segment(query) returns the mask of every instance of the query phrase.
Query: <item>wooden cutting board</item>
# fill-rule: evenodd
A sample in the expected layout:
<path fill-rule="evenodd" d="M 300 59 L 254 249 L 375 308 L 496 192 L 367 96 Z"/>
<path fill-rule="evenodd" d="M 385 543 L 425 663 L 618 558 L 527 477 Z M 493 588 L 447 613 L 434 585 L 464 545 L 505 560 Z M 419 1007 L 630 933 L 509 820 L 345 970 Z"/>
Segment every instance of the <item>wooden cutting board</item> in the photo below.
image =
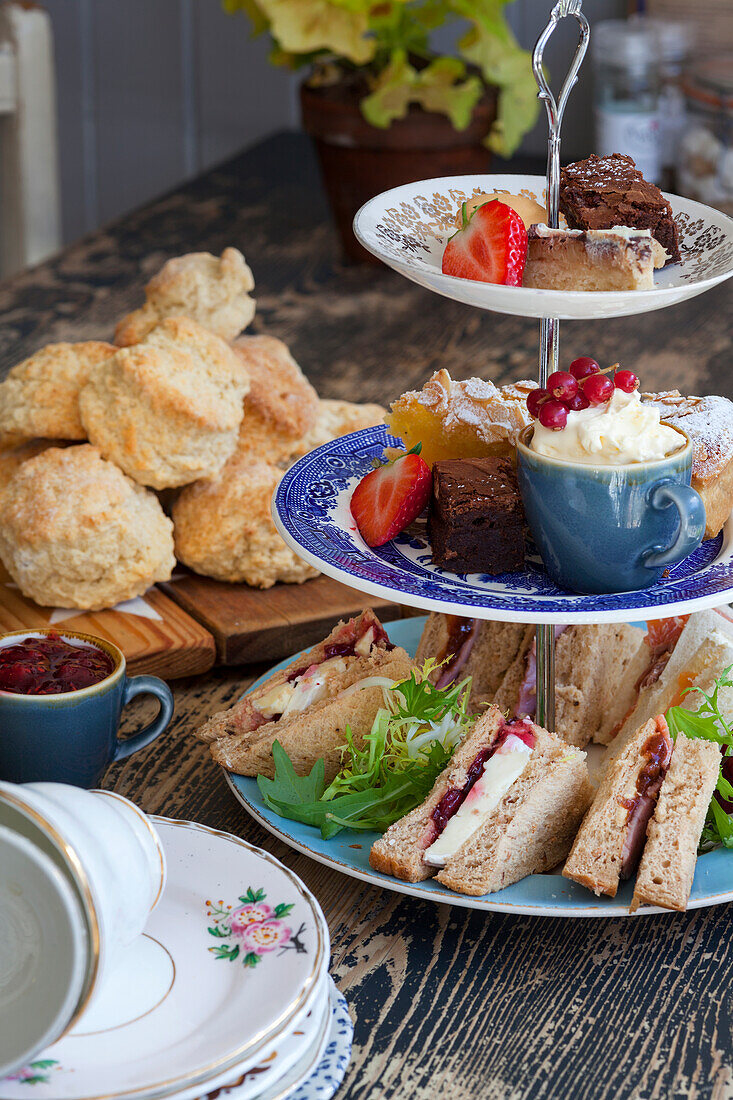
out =
<path fill-rule="evenodd" d="M 154 674 L 169 679 L 201 673 L 211 668 L 216 661 L 216 649 L 213 637 L 203 626 L 157 588 L 150 589 L 144 597 L 120 606 L 116 609 L 93 612 L 61 611 L 41 607 L 22 596 L 0 565 L 0 633 L 52 625 L 87 632 L 117 644 L 126 657 L 129 671 L 135 674 Z"/>
<path fill-rule="evenodd" d="M 215 638 L 219 663 L 230 665 L 278 660 L 321 640 L 338 620 L 358 614 L 366 607 L 372 607 L 383 620 L 388 621 L 408 615 L 421 613 L 386 600 L 366 596 L 325 576 L 319 576 L 300 585 L 279 584 L 267 590 L 252 589 L 247 586 L 220 582 L 181 570 L 173 580 L 161 586 L 169 596 L 207 629 Z"/>

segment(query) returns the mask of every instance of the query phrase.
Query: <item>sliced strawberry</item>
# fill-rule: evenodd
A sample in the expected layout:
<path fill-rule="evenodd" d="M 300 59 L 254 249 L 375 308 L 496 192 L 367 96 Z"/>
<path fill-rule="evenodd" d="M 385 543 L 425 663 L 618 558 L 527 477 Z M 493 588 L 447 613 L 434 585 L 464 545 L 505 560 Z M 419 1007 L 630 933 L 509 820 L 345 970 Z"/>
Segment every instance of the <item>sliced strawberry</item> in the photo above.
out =
<path fill-rule="evenodd" d="M 356 487 L 351 500 L 351 511 L 361 534 L 367 544 L 374 547 L 383 545 L 402 531 L 422 512 L 429 500 L 432 482 L 431 467 L 419 456 L 419 443 L 413 451 L 377 468 L 365 476 Z"/>
<path fill-rule="evenodd" d="M 464 226 L 449 239 L 444 252 L 442 262 L 442 273 L 468 279 L 515 286 L 521 286 L 527 254 L 528 243 L 527 232 L 521 217 L 509 206 L 496 199 L 477 208 L 469 219 L 464 218 Z"/>

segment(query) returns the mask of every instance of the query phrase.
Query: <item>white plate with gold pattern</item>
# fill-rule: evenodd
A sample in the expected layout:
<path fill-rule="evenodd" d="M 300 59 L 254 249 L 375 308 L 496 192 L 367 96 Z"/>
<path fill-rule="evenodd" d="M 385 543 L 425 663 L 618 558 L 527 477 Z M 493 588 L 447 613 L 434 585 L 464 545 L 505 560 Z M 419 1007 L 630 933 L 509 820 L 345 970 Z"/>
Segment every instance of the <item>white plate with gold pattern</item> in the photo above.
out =
<path fill-rule="evenodd" d="M 655 289 L 631 291 L 568 292 L 499 285 L 445 275 L 441 271 L 442 254 L 449 236 L 457 230 L 456 218 L 462 202 L 474 195 L 498 191 L 530 197 L 545 206 L 547 185 L 544 176 L 502 174 L 448 176 L 402 185 L 374 197 L 355 214 L 354 231 L 361 244 L 387 265 L 418 284 L 447 297 L 481 308 L 519 316 L 588 319 L 632 315 L 669 306 L 696 296 L 733 275 L 733 219 L 719 211 L 683 197 L 668 194 L 679 232 L 682 261 L 655 272 Z"/>
<path fill-rule="evenodd" d="M 37 1056 L 29 1066 L 0 1083 L 1 1100 L 27 1099 L 29 1083 L 41 1100 L 96 1100 L 125 1097 L 188 1100 L 226 1083 L 273 1048 L 278 1038 L 291 1034 L 321 1000 L 329 956 L 329 933 L 318 903 L 295 875 L 270 855 L 233 836 L 190 823 L 152 817 L 161 838 L 168 862 L 168 878 L 162 899 L 122 965 L 106 981 L 100 997 L 69 1034 Z"/>

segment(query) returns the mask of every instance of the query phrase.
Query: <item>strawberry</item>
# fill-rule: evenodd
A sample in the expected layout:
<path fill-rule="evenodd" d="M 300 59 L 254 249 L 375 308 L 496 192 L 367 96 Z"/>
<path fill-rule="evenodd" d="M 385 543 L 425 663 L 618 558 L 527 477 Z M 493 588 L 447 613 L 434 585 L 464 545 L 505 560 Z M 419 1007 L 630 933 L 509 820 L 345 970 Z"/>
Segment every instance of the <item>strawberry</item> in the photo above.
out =
<path fill-rule="evenodd" d="M 463 227 L 448 240 L 442 259 L 442 273 L 468 279 L 521 287 L 528 246 L 527 231 L 521 218 L 511 207 L 497 200 L 478 206 L 470 218 L 466 218 L 465 203 L 463 207 Z"/>
<path fill-rule="evenodd" d="M 432 482 L 431 469 L 420 456 L 421 444 L 417 444 L 410 452 L 376 468 L 365 476 L 358 484 L 351 498 L 351 511 L 360 532 L 366 543 L 372 547 L 381 546 L 401 532 L 423 511 L 429 500 Z"/>

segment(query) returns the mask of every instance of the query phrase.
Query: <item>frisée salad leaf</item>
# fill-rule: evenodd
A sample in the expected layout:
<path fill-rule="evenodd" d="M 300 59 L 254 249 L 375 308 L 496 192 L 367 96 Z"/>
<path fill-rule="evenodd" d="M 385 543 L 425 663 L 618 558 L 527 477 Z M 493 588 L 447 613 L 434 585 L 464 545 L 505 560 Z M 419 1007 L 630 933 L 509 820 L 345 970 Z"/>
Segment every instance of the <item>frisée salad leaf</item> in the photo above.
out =
<path fill-rule="evenodd" d="M 733 722 L 724 715 L 720 695 L 721 691 L 733 687 L 732 666 L 728 666 L 716 680 L 711 691 L 707 692 L 698 687 L 688 688 L 682 694 L 698 693 L 702 700 L 697 710 L 689 710 L 681 706 L 671 707 L 665 715 L 671 735 L 675 738 L 679 732 L 692 739 L 703 739 L 719 744 L 721 753 L 721 765 L 716 788 L 710 803 L 698 850 L 701 854 L 722 845 L 733 849 L 733 784 L 729 781 L 733 774 Z"/>
<path fill-rule="evenodd" d="M 438 690 L 427 678 L 436 665 L 431 659 L 400 683 L 382 687 L 384 701 L 362 746 L 355 745 L 350 727 L 345 728 L 346 743 L 342 747 L 342 768 L 327 787 L 323 759 L 318 760 L 307 777 L 298 776 L 287 753 L 277 740 L 273 744 L 274 779 L 259 775 L 257 781 L 265 805 L 277 815 L 318 827 L 326 840 L 345 828 L 381 832 L 422 802 L 475 720 L 467 711 L 471 678 Z"/>

